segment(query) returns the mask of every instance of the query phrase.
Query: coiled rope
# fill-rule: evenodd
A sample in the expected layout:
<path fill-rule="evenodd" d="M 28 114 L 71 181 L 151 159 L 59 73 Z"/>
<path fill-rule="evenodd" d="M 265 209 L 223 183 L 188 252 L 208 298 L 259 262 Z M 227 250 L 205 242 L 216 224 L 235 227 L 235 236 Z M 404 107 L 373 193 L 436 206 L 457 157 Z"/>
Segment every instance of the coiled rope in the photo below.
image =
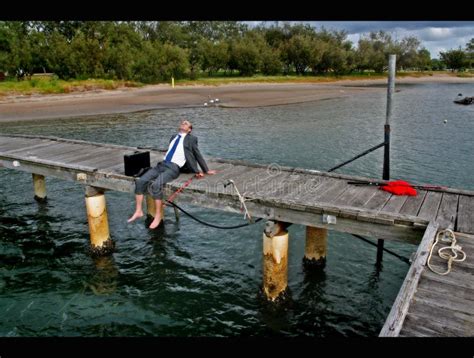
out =
<path fill-rule="evenodd" d="M 436 240 L 431 249 L 427 264 L 430 269 L 437 274 L 442 275 L 448 275 L 451 271 L 453 262 L 463 262 L 466 258 L 466 254 L 462 251 L 462 247 L 456 244 L 456 239 L 455 235 L 453 231 L 449 229 L 445 229 L 438 232 Z M 450 244 L 450 246 L 446 246 L 439 249 L 438 252 L 439 257 L 448 261 L 447 266 L 447 271 L 443 272 L 436 271 L 431 265 L 430 263 L 435 247 L 439 242 Z M 458 257 L 458 253 L 462 254 L 462 259 Z M 450 253 L 446 253 L 443 251 L 450 251 Z"/>

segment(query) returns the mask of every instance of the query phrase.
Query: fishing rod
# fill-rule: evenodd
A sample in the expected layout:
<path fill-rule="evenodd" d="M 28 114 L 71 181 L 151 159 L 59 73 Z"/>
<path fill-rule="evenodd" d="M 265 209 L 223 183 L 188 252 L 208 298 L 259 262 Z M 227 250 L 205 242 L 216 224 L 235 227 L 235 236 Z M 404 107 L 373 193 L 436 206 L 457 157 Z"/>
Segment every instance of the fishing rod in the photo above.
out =
<path fill-rule="evenodd" d="M 383 186 L 388 186 L 389 184 L 390 183 L 385 183 L 366 181 L 350 181 L 346 183 L 348 184 L 357 185 L 362 185 Z M 409 186 L 420 189 L 429 190 L 444 190 L 448 189 L 448 188 L 444 186 L 432 185 L 414 185 L 410 184 Z"/>

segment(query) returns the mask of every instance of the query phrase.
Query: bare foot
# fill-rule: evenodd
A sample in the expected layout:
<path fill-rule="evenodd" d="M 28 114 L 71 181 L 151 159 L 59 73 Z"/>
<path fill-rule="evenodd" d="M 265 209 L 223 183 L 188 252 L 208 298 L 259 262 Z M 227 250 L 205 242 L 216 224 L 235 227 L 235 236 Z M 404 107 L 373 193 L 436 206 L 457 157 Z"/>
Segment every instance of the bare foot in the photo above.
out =
<path fill-rule="evenodd" d="M 132 217 L 131 216 L 128 220 L 128 224 L 129 223 L 143 216 L 143 212 L 139 211 L 141 212 L 135 212 Z"/>
<path fill-rule="evenodd" d="M 150 229 L 154 229 L 159 226 L 160 222 L 161 222 L 161 218 L 155 217 L 153 221 L 152 222 L 149 227 Z"/>

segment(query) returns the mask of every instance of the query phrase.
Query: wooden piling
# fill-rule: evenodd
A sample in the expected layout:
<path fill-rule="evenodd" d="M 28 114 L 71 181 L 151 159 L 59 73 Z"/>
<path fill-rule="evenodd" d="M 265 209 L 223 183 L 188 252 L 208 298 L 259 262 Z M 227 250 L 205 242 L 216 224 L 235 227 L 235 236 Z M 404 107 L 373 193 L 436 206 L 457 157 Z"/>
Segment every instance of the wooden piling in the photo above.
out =
<path fill-rule="evenodd" d="M 155 217 L 156 211 L 156 206 L 155 201 L 152 197 L 152 196 L 147 194 L 146 197 L 147 215 L 153 218 Z M 162 205 L 161 210 L 161 217 L 164 222 L 164 217 L 165 211 L 164 209 L 165 205 Z"/>
<path fill-rule="evenodd" d="M 154 218 L 156 213 L 156 207 L 155 202 L 151 195 L 148 195 L 147 193 L 146 197 L 147 215 L 150 216 Z"/>
<path fill-rule="evenodd" d="M 265 232 L 263 234 L 263 290 L 267 298 L 272 301 L 283 298 L 288 286 L 288 244 L 289 234 L 285 229 L 272 237 L 267 236 Z"/>
<path fill-rule="evenodd" d="M 34 188 L 34 194 L 35 192 L 34 198 L 36 201 L 41 202 L 46 201 L 47 197 L 46 195 L 46 191 L 45 176 L 32 173 Z"/>
<path fill-rule="evenodd" d="M 306 226 L 306 235 L 305 254 L 302 262 L 306 265 L 324 266 L 326 260 L 327 246 L 327 240 L 328 230 L 323 228 L 319 228 L 310 226 Z"/>
<path fill-rule="evenodd" d="M 109 254 L 114 249 L 114 243 L 110 237 L 107 212 L 106 207 L 106 202 L 104 193 L 99 189 L 91 187 L 86 187 L 86 193 L 85 198 L 86 206 L 89 228 L 92 254 L 99 256 Z"/>

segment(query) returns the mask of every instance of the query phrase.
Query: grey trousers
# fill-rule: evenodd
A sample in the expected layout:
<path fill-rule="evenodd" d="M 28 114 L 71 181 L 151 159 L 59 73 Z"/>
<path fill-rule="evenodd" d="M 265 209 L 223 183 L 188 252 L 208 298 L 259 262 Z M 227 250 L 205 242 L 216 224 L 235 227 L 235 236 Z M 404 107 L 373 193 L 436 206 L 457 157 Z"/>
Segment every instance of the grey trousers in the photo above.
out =
<path fill-rule="evenodd" d="M 156 200 L 163 199 L 163 185 L 175 179 L 179 176 L 180 172 L 178 164 L 161 161 L 154 167 L 150 169 L 142 176 L 136 180 L 135 185 L 135 194 L 149 194 Z"/>

